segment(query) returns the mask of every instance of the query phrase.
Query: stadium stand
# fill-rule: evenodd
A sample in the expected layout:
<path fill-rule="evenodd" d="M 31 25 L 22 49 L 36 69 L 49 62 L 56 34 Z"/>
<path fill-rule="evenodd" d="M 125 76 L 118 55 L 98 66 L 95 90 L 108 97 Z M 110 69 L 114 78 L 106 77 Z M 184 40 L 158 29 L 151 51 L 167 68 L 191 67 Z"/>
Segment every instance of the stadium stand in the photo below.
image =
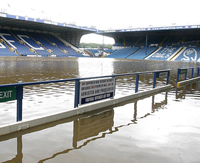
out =
<path fill-rule="evenodd" d="M 50 43 L 47 39 L 46 40 L 44 36 L 43 38 L 43 35 L 35 33 L 29 33 L 29 35 L 33 40 L 41 45 L 45 50 L 38 51 L 37 50 L 38 54 L 45 55 L 53 54 L 54 55 L 63 55 L 63 52 L 55 46 Z M 45 53 L 42 53 L 43 52 Z"/>
<path fill-rule="evenodd" d="M 180 47 L 163 47 L 161 48 L 157 51 L 156 52 L 151 54 L 151 55 L 146 58 L 146 59 L 155 60 L 169 60 L 183 48 Z"/>
<path fill-rule="evenodd" d="M 15 49 L 11 49 L 11 47 L 2 39 L 0 39 L 0 56 L 17 56 L 17 52 L 16 54 Z"/>
<path fill-rule="evenodd" d="M 145 59 L 146 57 L 157 49 L 159 48 L 157 47 L 147 47 L 147 50 L 146 47 L 144 47 L 142 48 L 133 54 L 126 58 L 131 59 Z"/>
<path fill-rule="evenodd" d="M 18 32 L 14 31 L 8 31 L 13 34 L 18 41 L 19 42 L 21 43 L 21 47 L 25 49 L 24 45 L 25 47 L 26 45 L 26 48 L 30 50 L 28 51 L 33 53 L 26 53 L 28 54 L 24 53 L 20 54 L 21 55 L 38 55 L 37 50 L 45 50 L 42 47 L 37 44 L 36 43 L 33 39 L 31 39 L 28 35 L 23 32 L 19 31 Z M 18 47 L 17 48 L 18 50 Z"/>
<path fill-rule="evenodd" d="M 184 48 L 182 52 L 181 52 L 172 59 L 172 60 L 179 61 L 194 61 L 192 62 L 196 61 L 200 61 L 200 47 L 186 47 L 188 48 Z"/>
<path fill-rule="evenodd" d="M 136 42 L 131 45 L 135 47 L 124 46 L 124 42 L 126 42 L 125 40 L 121 40 L 113 46 L 119 45 L 123 49 L 119 49 L 110 55 L 106 57 L 111 58 L 117 58 L 138 59 L 159 60 L 166 60 L 187 61 L 200 61 L 200 36 L 195 34 L 191 34 L 183 35 L 185 34 L 173 35 L 169 35 L 165 34 L 167 35 L 149 35 L 147 41 L 147 45 L 146 43 L 145 36 L 136 36 L 133 40 Z M 129 52 L 132 48 L 138 49 L 129 53 Z M 128 37 L 128 41 L 130 41 L 129 39 Z"/>
<path fill-rule="evenodd" d="M 128 48 L 120 49 L 112 53 L 111 55 L 107 56 L 107 58 L 125 58 L 137 51 L 137 50 L 141 48 L 139 47 L 130 47 Z"/>
<path fill-rule="evenodd" d="M 86 49 L 95 55 L 97 53 L 98 53 L 100 52 L 96 49 Z"/>
<path fill-rule="evenodd" d="M 115 47 L 125 47 L 123 46 L 130 47 L 138 47 L 142 46 L 145 42 L 145 37 L 137 36 L 136 37 L 125 39 L 127 40 L 120 40 L 112 46 Z"/>
<path fill-rule="evenodd" d="M 9 31 L 1 30 L 0 32 L 0 36 L 2 41 L 6 47 L 7 49 L 8 47 L 8 51 L 5 50 L 0 52 L 2 56 L 4 53 L 4 52 L 10 56 L 16 56 L 16 54 L 19 55 L 30 55 L 28 54 L 32 55 L 34 54 L 35 56 L 35 53 L 29 50 L 29 47 L 25 46 L 22 40 L 21 42 L 20 39 L 13 33 Z M 10 50 L 12 53 L 7 52 Z M 0 50 L 2 50 L 1 48 Z"/>
<path fill-rule="evenodd" d="M 11 28 L 0 28 L 0 56 L 40 56 L 75 57 L 84 57 L 83 53 L 84 54 L 90 54 L 87 56 L 94 57 L 100 57 L 102 54 L 102 57 L 113 58 L 141 59 L 156 60 L 164 60 L 187 61 L 200 61 L 200 30 L 198 34 L 192 31 L 189 33 L 185 32 L 179 33 L 178 30 L 176 32 L 166 31 L 163 32 L 159 31 L 144 33 L 137 31 L 137 33 L 131 33 L 130 31 L 125 34 L 119 33 L 120 37 L 115 37 L 116 42 L 113 46 L 113 49 L 104 50 L 104 53 L 96 49 L 86 49 L 87 53 L 82 52 L 81 50 L 64 39 L 69 39 L 72 41 L 77 39 L 71 39 L 67 37 L 63 38 L 61 37 L 62 35 L 58 33 L 54 34 L 49 34 L 50 32 L 37 32 L 26 30 L 14 30 Z"/>
<path fill-rule="evenodd" d="M 48 56 L 53 55 L 63 57 L 63 56 L 68 57 L 83 57 L 83 55 L 71 48 L 69 42 L 67 46 L 60 40 L 56 37 L 52 35 L 48 34 L 36 33 L 19 31 L 1 30 L 0 31 L 0 55 L 3 56 L 18 56 L 16 55 L 23 56 L 27 56 L 31 55 L 33 56 L 37 55 L 44 56 Z"/>
<path fill-rule="evenodd" d="M 76 57 L 83 57 L 83 55 L 82 55 L 72 48 L 72 44 L 71 46 L 68 42 L 68 45 L 64 44 L 63 42 L 53 35 L 45 34 L 43 34 L 43 37 L 50 43 L 55 46 L 63 52 L 59 55 L 66 55 Z"/>
<path fill-rule="evenodd" d="M 114 50 L 110 49 L 104 49 L 104 53 L 105 52 L 110 54 L 114 52 Z"/>
<path fill-rule="evenodd" d="M 147 45 L 147 47 L 150 47 L 155 46 L 153 47 L 157 46 L 155 47 L 159 46 L 164 39 L 164 37 L 162 36 L 149 36 L 147 42 L 148 40 Z"/>
<path fill-rule="evenodd" d="M 173 36 L 169 35 L 171 36 L 166 36 L 166 37 L 162 44 L 160 45 L 165 47 L 168 46 L 173 46 L 174 44 L 178 44 L 181 40 L 183 37 L 184 36 Z"/>

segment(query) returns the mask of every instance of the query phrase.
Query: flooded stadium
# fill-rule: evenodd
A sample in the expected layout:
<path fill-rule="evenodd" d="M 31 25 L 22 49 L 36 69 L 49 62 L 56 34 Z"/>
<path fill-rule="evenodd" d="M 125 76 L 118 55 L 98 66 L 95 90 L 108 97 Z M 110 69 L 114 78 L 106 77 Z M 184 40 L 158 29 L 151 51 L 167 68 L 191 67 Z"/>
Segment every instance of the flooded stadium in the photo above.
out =
<path fill-rule="evenodd" d="M 104 58 L 51 58 L 1 57 L 0 60 L 0 84 L 16 83 L 21 82 L 31 82 L 82 77 L 88 77 L 137 72 L 172 69 L 169 83 L 175 87 L 168 92 L 164 92 L 136 99 L 81 115 L 68 118 L 59 121 L 0 137 L 0 162 L 14 163 L 27 162 L 44 162 L 48 163 L 53 162 L 66 163 L 89 162 L 98 163 L 102 162 L 107 163 L 114 162 L 119 163 L 124 162 L 160 162 L 164 163 L 191 162 L 198 162 L 200 159 L 199 153 L 200 149 L 200 118 L 199 102 L 200 98 L 200 89 L 197 82 L 179 89 L 175 89 L 177 70 L 179 68 L 195 67 L 200 66 L 199 62 L 186 62 L 154 61 Z M 74 97 L 74 82 L 68 82 L 64 83 L 57 83 L 28 86 L 24 86 L 23 113 L 23 120 L 35 118 L 50 114 L 68 110 L 73 107 Z M 16 122 L 16 101 L 10 101 L 5 103 L 0 103 L 0 126 Z M 116 97 L 128 95 L 134 93 L 134 87 L 135 77 L 131 76 L 116 78 Z M 151 89 L 153 84 L 152 74 L 146 75 L 140 75 L 139 91 Z M 165 79 L 159 79 L 156 86 L 165 85 Z"/>

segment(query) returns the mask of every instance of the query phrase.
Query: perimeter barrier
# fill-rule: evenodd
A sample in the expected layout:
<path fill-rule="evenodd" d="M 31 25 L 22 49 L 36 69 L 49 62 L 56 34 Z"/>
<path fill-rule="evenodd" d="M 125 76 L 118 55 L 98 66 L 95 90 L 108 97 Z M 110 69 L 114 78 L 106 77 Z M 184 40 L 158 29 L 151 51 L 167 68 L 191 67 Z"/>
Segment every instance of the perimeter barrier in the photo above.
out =
<path fill-rule="evenodd" d="M 23 99 L 23 87 L 25 86 L 36 85 L 53 83 L 68 82 L 74 81 L 75 83 L 75 91 L 74 104 L 74 108 L 76 108 L 83 104 L 105 99 L 108 98 L 112 99 L 115 95 L 115 79 L 116 77 L 125 76 L 136 76 L 135 83 L 135 95 L 138 91 L 139 83 L 139 76 L 143 74 L 154 74 L 153 79 L 153 90 L 156 86 L 156 79 L 159 78 L 166 78 L 166 85 L 170 84 L 169 83 L 170 70 L 157 70 L 155 71 L 139 72 L 133 73 L 119 74 L 104 76 L 89 77 L 83 78 L 77 78 L 60 80 L 46 81 L 38 82 L 20 83 L 14 84 L 0 85 L 0 102 L 4 102 L 13 100 L 17 100 L 17 117 L 16 121 L 22 121 Z M 88 89 L 92 89 L 90 91 L 82 92 Z M 98 88 L 103 86 L 103 89 Z M 83 98 L 81 99 L 80 100 L 82 94 Z"/>
<path fill-rule="evenodd" d="M 177 73 L 177 79 L 176 84 L 177 82 L 177 88 L 179 88 L 181 86 L 187 85 L 187 84 L 199 81 L 200 79 L 199 74 L 200 76 L 200 67 L 197 67 L 196 72 L 196 77 L 194 77 L 194 69 L 196 68 L 192 67 L 188 67 L 190 68 L 178 68 Z M 183 81 L 179 81 L 180 75 L 184 75 L 184 79 Z M 192 77 L 188 78 L 188 72 L 191 71 L 191 76 Z"/>

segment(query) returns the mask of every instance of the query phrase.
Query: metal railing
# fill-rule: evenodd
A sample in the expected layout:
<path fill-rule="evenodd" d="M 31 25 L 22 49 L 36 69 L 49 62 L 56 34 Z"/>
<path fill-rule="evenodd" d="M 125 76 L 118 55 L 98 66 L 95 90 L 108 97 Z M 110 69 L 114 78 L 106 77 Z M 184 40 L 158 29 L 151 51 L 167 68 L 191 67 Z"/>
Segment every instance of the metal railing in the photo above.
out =
<path fill-rule="evenodd" d="M 97 79 L 104 78 L 114 78 L 122 76 L 130 76 L 134 75 L 136 76 L 135 83 L 135 93 L 139 92 L 138 91 L 139 83 L 139 76 L 143 74 L 154 74 L 153 81 L 153 88 L 157 87 L 156 86 L 156 79 L 159 78 L 166 78 L 166 85 L 170 84 L 169 83 L 170 70 L 166 70 L 151 71 L 143 72 L 130 73 L 122 74 L 118 74 L 103 76 L 90 77 L 82 78 L 76 78 L 60 80 L 45 81 L 39 82 L 19 83 L 14 84 L 0 85 L 0 102 L 4 102 L 12 100 L 17 100 L 17 121 L 21 121 L 22 119 L 22 112 L 23 106 L 22 102 L 23 98 L 23 87 L 25 86 L 36 85 L 53 83 L 57 83 L 74 81 L 75 83 L 75 87 L 74 104 L 74 108 L 78 107 L 79 103 L 79 97 L 80 81 L 85 80 Z"/>
<path fill-rule="evenodd" d="M 188 67 L 190 68 L 178 68 L 177 73 L 177 79 L 176 83 L 180 82 L 179 81 L 180 74 L 181 76 L 182 74 L 185 75 L 184 80 L 187 80 L 187 76 L 190 69 L 191 71 L 191 80 L 194 76 L 194 69 L 196 68 L 192 67 Z M 197 67 L 196 77 L 199 77 L 200 73 L 200 67 Z"/>

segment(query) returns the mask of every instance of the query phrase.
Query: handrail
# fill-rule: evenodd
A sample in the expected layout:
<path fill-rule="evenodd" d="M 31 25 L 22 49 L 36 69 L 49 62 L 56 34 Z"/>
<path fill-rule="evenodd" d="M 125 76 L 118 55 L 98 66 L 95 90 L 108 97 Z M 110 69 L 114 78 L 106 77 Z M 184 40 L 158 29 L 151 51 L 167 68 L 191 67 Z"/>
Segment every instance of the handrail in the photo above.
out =
<path fill-rule="evenodd" d="M 66 79 L 58 80 L 47 81 L 33 82 L 24 83 L 8 84 L 0 85 L 0 89 L 1 93 L 0 102 L 3 102 L 11 100 L 17 100 L 17 121 L 21 121 L 22 119 L 22 109 L 23 91 L 23 87 L 26 86 L 43 84 L 56 83 L 64 82 L 75 81 L 75 93 L 74 104 L 74 108 L 78 107 L 79 103 L 79 97 L 80 81 L 85 80 L 104 78 L 113 78 L 117 77 L 124 76 L 136 75 L 135 88 L 135 93 L 139 92 L 138 91 L 139 81 L 139 75 L 144 74 L 154 74 L 153 81 L 153 88 L 157 87 L 156 86 L 156 79 L 159 78 L 167 78 L 166 85 L 170 84 L 169 83 L 169 78 L 171 69 L 168 69 L 164 70 L 160 70 L 141 72 L 129 73 L 121 74 L 117 74 L 102 76 L 91 77 L 79 78 Z M 9 97 L 9 99 L 2 100 L 2 96 L 4 93 L 4 96 Z M 14 95 L 12 98 L 11 95 L 11 91 Z"/>
<path fill-rule="evenodd" d="M 188 79 L 187 78 L 188 70 L 192 69 L 191 70 L 191 80 L 194 76 L 194 67 L 189 67 L 187 68 L 178 68 L 177 73 L 177 79 L 176 83 L 180 82 L 179 81 L 179 78 L 180 74 L 185 74 L 184 80 Z M 198 77 L 200 74 L 200 67 L 197 67 L 197 73 L 196 77 Z"/>
<path fill-rule="evenodd" d="M 0 85 L 0 88 L 5 87 L 20 86 L 26 86 L 33 85 L 46 84 L 53 83 L 66 82 L 79 80 L 83 80 L 94 79 L 101 78 L 114 77 L 127 76 L 134 75 L 138 75 L 152 73 L 162 72 L 171 71 L 171 69 L 166 69 L 168 70 L 159 70 L 151 71 L 141 72 L 131 73 L 117 74 L 102 76 L 89 77 L 79 78 L 64 79 L 58 80 L 45 81 L 37 82 L 31 82 L 23 83 L 19 82 L 21 83 L 12 84 L 8 84 Z"/>

